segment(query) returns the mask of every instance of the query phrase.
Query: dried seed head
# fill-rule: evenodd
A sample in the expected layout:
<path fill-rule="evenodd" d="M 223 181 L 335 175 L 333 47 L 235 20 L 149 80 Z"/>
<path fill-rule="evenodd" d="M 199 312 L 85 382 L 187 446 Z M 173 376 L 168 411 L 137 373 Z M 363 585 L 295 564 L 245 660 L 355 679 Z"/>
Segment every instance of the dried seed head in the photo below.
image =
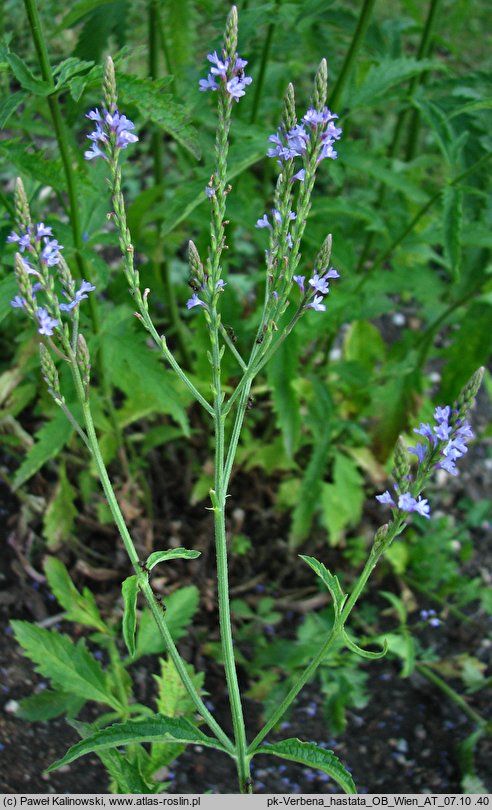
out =
<path fill-rule="evenodd" d="M 327 96 L 328 75 L 328 71 L 326 59 L 323 58 L 320 63 L 314 82 L 313 105 L 317 111 L 321 111 L 326 104 Z"/>

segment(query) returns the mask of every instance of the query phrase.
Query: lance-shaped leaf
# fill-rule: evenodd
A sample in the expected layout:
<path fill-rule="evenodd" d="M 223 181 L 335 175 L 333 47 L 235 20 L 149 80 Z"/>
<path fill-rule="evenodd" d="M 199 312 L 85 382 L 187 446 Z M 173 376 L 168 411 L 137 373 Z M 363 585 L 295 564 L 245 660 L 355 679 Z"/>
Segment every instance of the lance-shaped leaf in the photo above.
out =
<path fill-rule="evenodd" d="M 105 634 L 109 632 L 107 627 L 101 616 L 93 594 L 88 588 L 84 588 L 82 594 L 77 589 L 72 581 L 66 568 L 62 562 L 54 557 L 50 556 L 45 559 L 44 568 L 51 591 L 65 611 L 65 615 L 68 620 L 93 628 Z"/>
<path fill-rule="evenodd" d="M 226 751 L 217 740 L 206 735 L 189 721 L 183 718 L 167 718 L 160 715 L 155 715 L 150 718 L 135 720 L 113 725 L 98 732 L 71 747 L 64 757 L 49 766 L 48 772 L 70 763 L 76 759 L 88 753 L 98 753 L 103 750 L 134 743 L 142 743 L 167 742 L 173 743 L 195 744 Z"/>
<path fill-rule="evenodd" d="M 62 687 L 65 692 L 74 694 L 87 700 L 91 700 L 108 705 L 119 712 L 123 707 L 109 689 L 105 673 L 97 660 L 88 652 L 83 638 L 75 645 L 68 636 L 41 628 L 28 622 L 15 620 L 11 622 L 15 637 L 28 656 L 35 664 L 38 672 L 51 679 L 56 689 Z"/>
<path fill-rule="evenodd" d="M 261 746 L 255 750 L 255 754 L 263 753 L 270 754 L 320 770 L 328 774 L 342 789 L 346 794 L 357 794 L 356 787 L 350 774 L 331 750 L 322 749 L 313 743 L 303 742 L 296 738 L 291 738 L 277 743 Z"/>
<path fill-rule="evenodd" d="M 202 553 L 195 550 L 191 550 L 180 547 L 180 548 L 171 549 L 164 551 L 158 551 L 151 554 L 146 561 L 146 566 L 149 571 L 161 562 L 174 559 L 195 559 Z"/>
<path fill-rule="evenodd" d="M 136 613 L 137 596 L 139 589 L 139 583 L 136 574 L 126 578 L 122 584 L 122 592 L 124 603 L 124 610 L 122 626 L 123 637 L 131 658 L 135 653 Z"/>
<path fill-rule="evenodd" d="M 343 592 L 338 579 L 335 575 L 331 574 L 329 570 L 320 562 L 314 558 L 306 555 L 298 555 L 302 560 L 306 562 L 321 579 L 332 596 L 336 620 L 338 620 L 346 600 L 346 596 Z"/>
<path fill-rule="evenodd" d="M 344 642 L 348 649 L 355 653 L 364 658 L 373 660 L 381 658 L 385 656 L 388 649 L 388 645 L 386 639 L 384 639 L 383 644 L 383 649 L 379 652 L 373 652 L 365 650 L 357 645 L 347 634 L 344 629 L 343 634 L 343 638 Z"/>

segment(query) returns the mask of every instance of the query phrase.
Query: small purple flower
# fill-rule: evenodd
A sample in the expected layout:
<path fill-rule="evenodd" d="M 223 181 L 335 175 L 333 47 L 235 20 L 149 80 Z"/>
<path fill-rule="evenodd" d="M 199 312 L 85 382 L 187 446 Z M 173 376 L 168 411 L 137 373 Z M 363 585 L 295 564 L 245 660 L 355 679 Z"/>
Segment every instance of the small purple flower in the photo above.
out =
<path fill-rule="evenodd" d="M 94 142 L 89 150 L 84 151 L 84 158 L 87 160 L 91 160 L 94 158 L 101 157 L 107 161 L 107 158 L 103 151 L 97 146 Z"/>
<path fill-rule="evenodd" d="M 40 259 L 42 263 L 48 266 L 54 266 L 59 264 L 60 258 L 59 251 L 63 249 L 63 245 L 60 245 L 56 239 L 44 238 L 45 246 L 41 252 Z"/>
<path fill-rule="evenodd" d="M 53 334 L 53 329 L 59 325 L 59 321 L 51 317 L 48 312 L 45 308 L 39 307 L 36 311 L 36 313 L 40 326 L 38 330 L 39 334 L 50 336 Z"/>
<path fill-rule="evenodd" d="M 271 229 L 272 227 L 270 223 L 266 214 L 264 214 L 262 218 L 258 219 L 255 225 L 256 228 L 260 229 L 267 228 Z"/>
<path fill-rule="evenodd" d="M 308 307 L 306 308 L 311 308 L 315 310 L 316 311 L 324 311 L 326 310 L 326 306 L 322 303 L 323 299 L 321 295 L 317 296 L 315 295 L 312 302 L 306 306 Z"/>
<path fill-rule="evenodd" d="M 205 92 L 209 90 L 214 91 L 218 90 L 218 85 L 214 76 L 210 72 L 206 79 L 199 79 L 199 89 L 201 92 Z"/>
<path fill-rule="evenodd" d="M 304 295 L 304 286 L 305 276 L 298 275 L 294 275 L 296 276 L 293 276 L 293 281 L 297 283 L 302 294 L 303 293 Z"/>
<path fill-rule="evenodd" d="M 420 495 L 417 500 L 408 492 L 400 495 L 398 502 L 398 506 L 402 511 L 409 512 L 418 512 L 422 517 L 430 518 L 430 508 L 426 499 L 422 499 Z"/>
<path fill-rule="evenodd" d="M 280 213 L 277 209 L 272 209 L 272 213 L 273 217 L 277 223 L 281 224 L 282 222 L 282 217 Z"/>
<path fill-rule="evenodd" d="M 297 180 L 301 182 L 304 182 L 305 178 L 305 171 L 306 170 L 302 169 L 292 176 L 292 181 L 293 181 Z"/>
<path fill-rule="evenodd" d="M 202 306 L 206 307 L 206 303 L 200 299 L 199 299 L 197 294 L 195 292 L 192 297 L 186 302 L 186 306 L 188 310 L 197 306 Z"/>
<path fill-rule="evenodd" d="M 316 272 L 310 280 L 309 278 L 309 283 L 315 291 L 324 295 L 329 292 L 329 285 L 324 276 L 320 276 Z"/>
<path fill-rule="evenodd" d="M 287 233 L 286 236 L 286 242 L 289 249 L 292 249 L 293 245 L 293 241 L 292 237 L 290 233 Z"/>
<path fill-rule="evenodd" d="M 18 243 L 19 251 L 22 252 L 27 249 L 28 250 L 32 249 L 30 238 L 31 238 L 29 229 L 26 229 L 24 234 L 17 234 L 14 230 L 7 238 L 7 243 Z"/>
<path fill-rule="evenodd" d="M 96 108 L 85 115 L 87 118 L 98 123 L 102 123 L 102 117 L 97 108 Z"/>
<path fill-rule="evenodd" d="M 417 456 L 419 463 L 422 464 L 427 454 L 427 446 L 419 442 L 413 447 L 407 447 L 408 451 Z"/>
<path fill-rule="evenodd" d="M 245 95 L 245 87 L 253 81 L 250 77 L 245 77 L 241 80 L 238 76 L 234 76 L 231 80 L 227 81 L 226 86 L 227 91 L 232 98 L 238 102 L 241 97 Z"/>
<path fill-rule="evenodd" d="M 88 282 L 83 280 L 80 287 L 78 291 L 76 291 L 74 299 L 70 302 L 68 304 L 64 303 L 60 304 L 60 310 L 69 312 L 79 305 L 81 301 L 88 298 L 87 293 L 93 291 L 97 288 Z"/>
<path fill-rule="evenodd" d="M 39 241 L 44 237 L 52 236 L 52 228 L 44 225 L 44 221 L 36 225 L 36 240 Z"/>
<path fill-rule="evenodd" d="M 391 506 L 391 507 L 395 507 L 396 505 L 390 493 L 386 490 L 385 492 L 380 495 L 376 496 L 376 500 L 383 504 L 387 504 Z"/>
<path fill-rule="evenodd" d="M 447 423 L 451 414 L 451 410 L 450 406 L 440 407 L 442 406 L 437 406 L 434 413 L 434 418 L 438 423 L 445 422 Z"/>
<path fill-rule="evenodd" d="M 218 76 L 223 79 L 226 80 L 227 71 L 230 61 L 227 57 L 222 61 L 218 56 L 216 51 L 212 54 L 208 54 L 207 59 L 215 66 L 211 68 L 211 73 Z"/>
<path fill-rule="evenodd" d="M 414 429 L 414 432 L 422 436 L 427 439 L 432 445 L 436 445 L 436 440 L 433 432 L 431 426 L 427 423 L 421 423 L 419 428 Z"/>
<path fill-rule="evenodd" d="M 205 191 L 206 195 L 209 199 L 215 196 L 215 192 L 216 193 L 214 188 L 210 186 L 206 186 Z"/>
<path fill-rule="evenodd" d="M 26 301 L 22 296 L 18 295 L 11 300 L 10 305 L 14 308 L 24 308 L 26 305 Z"/>

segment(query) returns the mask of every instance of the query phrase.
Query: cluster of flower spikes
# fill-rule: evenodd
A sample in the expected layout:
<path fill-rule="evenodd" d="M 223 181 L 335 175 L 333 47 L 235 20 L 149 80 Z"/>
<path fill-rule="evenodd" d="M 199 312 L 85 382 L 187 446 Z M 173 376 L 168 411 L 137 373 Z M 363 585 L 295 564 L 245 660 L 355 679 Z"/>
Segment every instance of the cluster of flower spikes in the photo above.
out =
<path fill-rule="evenodd" d="M 426 443 L 418 442 L 415 447 L 407 447 L 408 451 L 417 457 L 419 464 L 414 478 L 410 473 L 410 465 L 403 460 L 401 448 L 399 452 L 400 459 L 398 462 L 398 444 L 396 469 L 400 474 L 394 474 L 398 481 L 394 486 L 396 495 L 394 498 L 388 490 L 375 498 L 381 503 L 404 512 L 415 512 L 426 518 L 430 518 L 430 508 L 427 500 L 418 495 L 416 498 L 412 493 L 418 491 L 435 469 L 441 469 L 456 476 L 458 472 L 455 462 L 467 452 L 467 442 L 475 436 L 466 417 L 467 413 L 473 402 L 473 398 L 480 383 L 483 371 L 479 370 L 471 379 L 453 408 L 438 406 L 434 412 L 434 425 L 423 423 L 413 431 L 425 439 Z"/>
<path fill-rule="evenodd" d="M 64 247 L 52 238 L 52 229 L 42 222 L 35 224 L 31 222 L 29 209 L 22 183 L 18 179 L 16 187 L 16 213 L 18 221 L 18 232 L 13 231 L 7 239 L 7 243 L 18 245 L 19 251 L 16 255 L 15 269 L 20 291 L 10 303 L 13 308 L 22 309 L 36 322 L 39 334 L 52 337 L 55 328 L 61 325 L 61 312 L 72 312 L 96 287 L 83 279 L 78 290 L 61 253 Z M 55 267 L 64 295 L 69 301 L 59 302 L 55 289 L 55 280 L 50 270 Z M 44 305 L 40 305 L 37 297 L 41 293 L 44 298 Z M 29 259 L 20 254 L 29 254 Z"/>
<path fill-rule="evenodd" d="M 278 158 L 278 162 L 281 166 L 287 161 L 297 157 L 305 157 L 313 134 L 318 136 L 321 147 L 318 157 L 318 163 L 326 158 L 337 159 L 337 153 L 333 147 L 334 143 L 341 138 L 342 129 L 334 125 L 333 121 L 339 117 L 333 113 L 325 106 L 319 111 L 311 106 L 302 119 L 302 124 L 296 124 L 287 131 L 281 126 L 276 133 L 270 136 L 268 141 L 275 145 L 267 151 L 267 156 Z M 304 181 L 305 172 L 303 168 L 292 178 Z"/>
<path fill-rule="evenodd" d="M 120 113 L 114 104 L 109 111 L 104 109 L 102 115 L 97 108 L 89 112 L 86 117 L 95 122 L 96 126 L 95 130 L 87 136 L 92 143 L 91 148 L 83 153 L 86 160 L 90 160 L 99 157 L 107 160 L 107 156 L 104 150 L 108 148 L 124 149 L 130 144 L 137 142 L 139 139 L 137 135 L 133 133 L 136 125 L 124 115 Z"/>
<path fill-rule="evenodd" d="M 220 58 L 216 51 L 212 54 L 208 54 L 207 58 L 212 65 L 210 72 L 206 79 L 199 80 L 199 87 L 200 91 L 205 92 L 209 90 L 214 91 L 218 90 L 220 85 L 217 82 L 218 79 L 224 83 L 226 93 L 233 99 L 238 102 L 241 97 L 245 95 L 245 88 L 252 83 L 252 78 L 244 74 L 244 69 L 249 62 L 239 57 L 237 53 L 231 59 L 224 51 Z"/>

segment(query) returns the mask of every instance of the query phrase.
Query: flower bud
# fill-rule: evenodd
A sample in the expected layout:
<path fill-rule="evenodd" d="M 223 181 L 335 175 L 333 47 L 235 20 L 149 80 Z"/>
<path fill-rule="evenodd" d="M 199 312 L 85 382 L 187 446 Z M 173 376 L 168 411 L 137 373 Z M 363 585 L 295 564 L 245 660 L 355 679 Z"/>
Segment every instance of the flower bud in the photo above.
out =
<path fill-rule="evenodd" d="M 394 455 L 395 465 L 392 474 L 402 493 L 407 492 L 409 487 L 410 461 L 409 455 L 405 444 L 401 436 L 399 438 L 395 446 Z"/>
<path fill-rule="evenodd" d="M 90 360 L 90 356 L 87 344 L 82 334 L 79 334 L 77 340 L 77 359 L 82 378 L 86 399 L 88 396 L 88 392 L 90 380 L 90 371 L 91 367 Z"/>
<path fill-rule="evenodd" d="M 54 399 L 64 401 L 60 390 L 58 373 L 50 353 L 44 344 L 40 342 L 39 346 L 42 376 L 48 388 L 49 392 Z"/>
<path fill-rule="evenodd" d="M 315 262 L 315 266 L 317 271 L 321 276 L 328 268 L 330 263 L 332 247 L 332 235 L 328 234 L 317 256 Z"/>
<path fill-rule="evenodd" d="M 16 220 L 19 225 L 26 229 L 30 228 L 32 225 L 29 206 L 25 190 L 21 178 L 16 178 L 14 197 Z"/>
<path fill-rule="evenodd" d="M 235 57 L 237 49 L 238 29 L 238 15 L 236 6 L 232 6 L 227 19 L 224 35 L 224 50 L 226 54 L 231 60 Z"/>
<path fill-rule="evenodd" d="M 465 418 L 468 412 L 473 405 L 475 397 L 483 379 L 484 372 L 484 368 L 480 367 L 472 376 L 464 386 L 455 404 L 454 409 L 457 421 Z"/>
<path fill-rule="evenodd" d="M 115 111 L 117 106 L 117 95 L 115 74 L 114 65 L 112 58 L 108 56 L 106 61 L 103 82 L 103 97 L 106 108 L 112 115 Z"/>
<path fill-rule="evenodd" d="M 326 104 L 327 94 L 328 72 L 326 59 L 323 58 L 320 63 L 318 70 L 315 77 L 313 99 L 313 105 L 317 111 L 321 111 Z"/>
<path fill-rule="evenodd" d="M 296 125 L 297 119 L 295 105 L 295 95 L 293 83 L 289 83 L 284 97 L 284 101 L 282 121 L 283 127 L 287 133 L 290 130 Z"/>

